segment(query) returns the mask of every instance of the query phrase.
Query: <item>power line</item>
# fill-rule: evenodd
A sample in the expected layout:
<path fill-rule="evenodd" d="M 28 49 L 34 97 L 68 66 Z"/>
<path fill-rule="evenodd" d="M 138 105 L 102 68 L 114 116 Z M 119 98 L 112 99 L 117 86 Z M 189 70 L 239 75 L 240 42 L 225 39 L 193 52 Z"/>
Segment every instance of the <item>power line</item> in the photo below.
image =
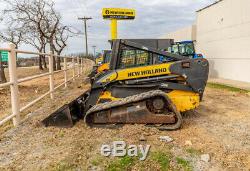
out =
<path fill-rule="evenodd" d="M 90 17 L 82 17 L 80 18 L 79 16 L 78 20 L 83 20 L 84 22 L 84 26 L 85 36 L 85 40 L 86 52 L 86 56 L 88 56 L 88 44 L 87 29 L 87 20 L 93 19 Z"/>

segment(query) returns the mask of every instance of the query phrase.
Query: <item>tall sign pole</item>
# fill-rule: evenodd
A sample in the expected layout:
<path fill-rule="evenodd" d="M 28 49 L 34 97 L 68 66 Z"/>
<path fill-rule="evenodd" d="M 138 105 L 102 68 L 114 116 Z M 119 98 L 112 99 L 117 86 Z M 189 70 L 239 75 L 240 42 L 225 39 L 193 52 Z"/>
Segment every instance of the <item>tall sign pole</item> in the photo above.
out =
<path fill-rule="evenodd" d="M 134 9 L 130 9 L 114 8 L 103 8 L 102 13 L 103 18 L 111 20 L 111 39 L 117 39 L 117 20 L 131 20 L 135 19 L 135 11 Z"/>
<path fill-rule="evenodd" d="M 111 19 L 111 37 L 112 41 L 113 39 L 117 39 L 117 20 L 115 19 Z"/>
<path fill-rule="evenodd" d="M 88 56 L 88 42 L 87 29 L 87 20 L 93 19 L 90 17 L 84 17 L 82 18 L 78 18 L 78 20 L 83 20 L 84 22 L 85 37 L 85 41 L 86 51 L 86 56 Z"/>

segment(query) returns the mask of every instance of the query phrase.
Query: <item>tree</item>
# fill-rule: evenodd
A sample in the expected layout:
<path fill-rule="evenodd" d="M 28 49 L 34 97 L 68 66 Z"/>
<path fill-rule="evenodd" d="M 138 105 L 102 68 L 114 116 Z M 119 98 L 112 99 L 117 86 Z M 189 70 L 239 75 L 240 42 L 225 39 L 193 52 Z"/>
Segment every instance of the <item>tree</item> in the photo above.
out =
<path fill-rule="evenodd" d="M 67 42 L 69 38 L 74 36 L 77 35 L 78 35 L 78 33 L 74 33 L 70 28 L 71 27 L 65 26 L 61 26 L 57 31 L 56 36 L 54 42 L 54 49 L 56 52 L 58 56 L 60 56 L 62 52 L 65 48 L 67 46 Z M 57 70 L 61 70 L 61 64 L 60 66 L 61 61 L 59 57 L 57 59 Z"/>
<path fill-rule="evenodd" d="M 12 22 L 16 22 L 22 25 L 25 30 L 26 34 L 26 42 L 36 48 L 40 53 L 45 52 L 46 45 L 48 42 L 51 52 L 54 53 L 53 42 L 57 30 L 60 22 L 61 17 L 56 11 L 54 7 L 54 2 L 49 0 L 4 0 L 10 5 L 4 11 L 4 15 L 7 15 L 11 24 Z M 42 69 L 42 58 L 46 68 L 46 63 L 43 55 L 39 55 L 39 68 Z M 56 62 L 54 57 L 54 70 L 56 70 Z"/>
<path fill-rule="evenodd" d="M 6 9 L 4 10 L 3 15 L 7 20 L 8 25 L 12 25 L 17 23 L 17 25 L 21 25 L 24 33 L 25 31 L 24 39 L 24 43 L 31 45 L 41 53 L 46 53 L 46 47 L 49 47 L 49 49 L 54 55 L 55 51 L 59 56 L 67 45 L 67 42 L 71 32 L 68 26 L 63 25 L 61 22 L 61 17 L 59 13 L 55 9 L 55 5 L 53 0 L 4 0 L 8 5 Z M 44 63 L 44 68 L 47 68 L 45 58 L 43 55 L 39 55 L 39 67 L 41 70 L 43 69 L 42 62 Z M 53 61 L 54 65 L 53 66 L 54 70 L 61 69 L 60 64 L 60 58 L 55 59 L 54 56 Z"/>
<path fill-rule="evenodd" d="M 17 50 L 19 46 L 23 41 L 23 38 L 24 34 L 21 28 L 13 28 L 9 26 L 8 28 L 0 33 L 0 37 L 3 41 L 8 42 L 15 44 L 16 48 Z"/>
<path fill-rule="evenodd" d="M 26 37 L 25 37 L 24 41 L 26 44 L 30 44 L 32 46 L 40 53 L 45 53 L 46 51 L 46 40 L 42 35 L 35 31 L 31 31 L 31 33 L 30 31 Z M 43 70 L 43 65 L 41 64 L 44 64 L 44 68 L 47 69 L 47 67 L 45 57 L 44 55 L 39 55 L 39 69 L 42 70 Z"/>
<path fill-rule="evenodd" d="M 58 29 L 57 32 L 54 43 L 53 42 L 54 48 L 54 49 L 56 52 L 58 56 L 60 56 L 65 47 L 67 46 L 66 41 L 68 40 L 69 36 L 65 34 L 67 27 L 65 26 L 63 27 Z M 61 61 L 60 57 L 58 57 L 57 58 L 57 70 L 61 70 Z"/>
<path fill-rule="evenodd" d="M 51 3 L 47 12 L 46 10 L 46 14 L 43 21 L 44 21 L 43 23 L 46 29 L 45 32 L 41 32 L 43 36 L 44 37 L 46 38 L 48 43 L 49 43 L 50 51 L 53 55 L 55 52 L 55 48 L 54 41 L 56 38 L 56 33 L 57 33 L 61 18 L 60 14 L 55 11 L 54 7 L 54 3 Z M 53 69 L 56 70 L 56 61 L 54 56 L 53 59 Z M 42 1 L 44 0 L 40 0 Z"/>

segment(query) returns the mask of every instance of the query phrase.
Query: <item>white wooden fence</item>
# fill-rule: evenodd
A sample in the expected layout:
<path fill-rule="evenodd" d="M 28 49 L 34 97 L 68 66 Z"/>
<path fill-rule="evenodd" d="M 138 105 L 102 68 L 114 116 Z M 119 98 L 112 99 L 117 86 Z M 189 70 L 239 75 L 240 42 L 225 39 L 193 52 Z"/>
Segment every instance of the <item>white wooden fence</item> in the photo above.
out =
<path fill-rule="evenodd" d="M 13 123 L 16 127 L 21 121 L 20 113 L 38 102 L 48 95 L 50 95 L 50 99 L 54 99 L 54 91 L 64 85 L 66 88 L 68 82 L 75 79 L 76 76 L 81 76 L 79 75 L 83 73 L 83 59 L 78 57 L 74 57 L 58 56 L 51 53 L 50 54 L 44 53 L 39 53 L 27 51 L 24 51 L 16 49 L 14 44 L 10 43 L 8 48 L 0 48 L 0 50 L 7 51 L 8 51 L 9 55 L 8 56 L 8 60 L 9 78 L 10 76 L 9 82 L 1 84 L 0 83 L 0 88 L 8 86 L 10 86 L 11 100 L 11 104 L 12 114 L 7 115 L 4 119 L 0 120 L 0 126 L 12 119 L 13 119 Z M 49 59 L 49 72 L 20 79 L 17 78 L 16 55 L 17 53 L 24 54 L 43 55 Z M 49 84 L 50 90 L 36 99 L 29 103 L 27 105 L 22 107 L 20 106 L 19 95 L 18 85 L 21 83 L 47 76 L 49 76 Z M 59 57 L 64 59 L 64 66 L 62 70 L 56 71 L 53 70 L 53 57 Z M 64 72 L 64 82 L 59 85 L 55 87 L 54 76 L 55 73 L 61 73 L 59 72 Z M 67 67 L 67 61 L 68 57 L 72 59 L 72 66 L 74 67 Z M 69 70 L 73 70 L 73 73 L 71 78 L 69 78 L 67 72 Z M 77 75 L 76 72 L 76 68 L 77 70 Z"/>

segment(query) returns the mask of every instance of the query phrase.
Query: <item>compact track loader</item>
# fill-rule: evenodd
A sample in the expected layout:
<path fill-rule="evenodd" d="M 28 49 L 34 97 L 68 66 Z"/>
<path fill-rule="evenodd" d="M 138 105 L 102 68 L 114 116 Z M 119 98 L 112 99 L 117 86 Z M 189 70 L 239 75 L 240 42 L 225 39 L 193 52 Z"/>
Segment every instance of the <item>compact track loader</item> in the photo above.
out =
<path fill-rule="evenodd" d="M 42 122 L 47 126 L 64 126 L 68 127 L 73 126 L 74 123 L 80 119 L 84 119 L 87 125 L 92 126 L 112 126 L 126 124 L 143 124 L 156 127 L 162 130 L 172 130 L 180 128 L 182 121 L 181 113 L 198 107 L 203 95 L 204 90 L 207 82 L 209 69 L 209 64 L 207 60 L 203 58 L 196 59 L 192 59 L 175 54 L 164 52 L 154 48 L 126 40 L 117 39 L 113 41 L 112 53 L 109 70 L 105 72 L 96 75 L 90 90 L 86 92 L 70 103 L 65 105 L 48 117 Z M 164 63 L 158 61 L 159 57 L 165 58 Z"/>
<path fill-rule="evenodd" d="M 174 44 L 174 40 L 172 39 L 123 39 L 124 41 L 128 41 L 136 43 L 142 44 L 145 46 L 147 46 L 158 49 L 163 50 L 170 48 L 171 48 L 172 44 Z M 93 69 L 89 75 L 88 77 L 90 78 L 92 85 L 92 82 L 96 74 L 103 72 L 107 72 L 105 71 L 109 70 L 109 65 L 111 58 L 111 50 L 104 50 L 103 56 L 102 57 L 102 61 L 98 60 L 102 64 L 98 64 L 98 62 L 96 62 L 97 65 L 93 67 Z M 109 43 L 111 44 L 111 48 L 112 50 L 113 41 L 109 40 Z M 160 58 L 157 60 L 164 60 L 164 58 Z"/>

